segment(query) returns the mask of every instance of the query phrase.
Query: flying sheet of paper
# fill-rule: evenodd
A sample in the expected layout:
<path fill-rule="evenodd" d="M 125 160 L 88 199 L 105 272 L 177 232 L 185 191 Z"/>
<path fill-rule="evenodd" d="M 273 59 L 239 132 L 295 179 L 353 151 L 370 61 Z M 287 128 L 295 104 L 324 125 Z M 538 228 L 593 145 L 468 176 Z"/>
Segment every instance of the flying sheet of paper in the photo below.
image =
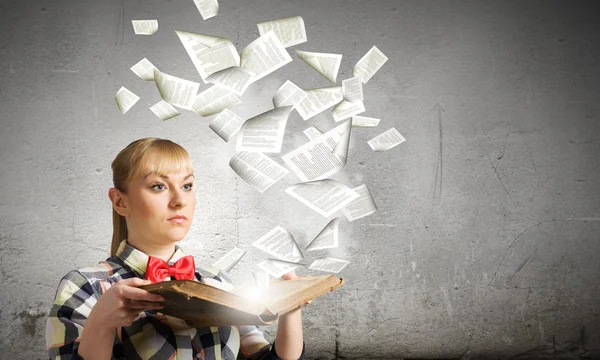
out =
<path fill-rule="evenodd" d="M 362 82 L 360 78 L 355 76 L 355 77 L 350 78 L 342 81 L 342 92 L 344 99 L 350 102 L 360 100 L 364 100 L 363 90 L 362 86 Z"/>
<path fill-rule="evenodd" d="M 164 100 L 162 100 L 149 108 L 153 113 L 162 120 L 167 120 L 175 117 L 180 115 L 179 111 L 174 107 L 170 104 Z"/>
<path fill-rule="evenodd" d="M 283 161 L 302 182 L 304 182 L 326 178 L 334 174 L 343 168 L 346 163 L 347 159 L 348 146 L 351 133 L 350 119 L 329 131 L 301 146 L 282 156 Z"/>
<path fill-rule="evenodd" d="M 291 234 L 287 230 L 280 226 L 277 226 L 251 244 L 255 247 L 279 259 L 287 261 L 295 262 L 303 259 L 302 254 L 297 244 Z"/>
<path fill-rule="evenodd" d="M 320 131 L 320 130 L 313 126 L 311 126 L 303 131 L 303 133 L 310 139 L 308 140 L 313 140 L 324 134 Z"/>
<path fill-rule="evenodd" d="M 358 76 L 365 85 L 369 80 L 383 65 L 388 59 L 376 46 L 373 46 L 356 64 L 353 70 L 353 76 Z"/>
<path fill-rule="evenodd" d="M 348 265 L 349 261 L 344 260 L 331 257 L 323 258 L 315 260 L 312 263 L 308 268 L 312 270 L 316 270 L 333 273 L 338 273 Z"/>
<path fill-rule="evenodd" d="M 294 265 L 291 263 L 278 262 L 272 259 L 267 259 L 257 264 L 257 267 L 264 271 L 274 278 L 279 278 L 285 274 L 299 267 L 301 265 Z"/>
<path fill-rule="evenodd" d="M 214 85 L 209 88 L 199 93 L 196 97 L 191 110 L 204 117 L 214 115 L 240 102 L 239 97 L 229 90 L 219 85 Z"/>
<path fill-rule="evenodd" d="M 158 28 L 158 21 L 156 20 L 132 20 L 133 30 L 134 28 L 134 33 L 137 35 L 152 35 L 157 32 Z"/>
<path fill-rule="evenodd" d="M 236 151 L 250 151 L 257 152 L 280 153 L 284 134 L 287 122 L 292 106 L 286 106 L 272 109 L 246 120 L 243 125 L 237 138 Z"/>
<path fill-rule="evenodd" d="M 296 54 L 304 61 L 314 69 L 326 78 L 332 82 L 336 83 L 337 76 L 343 55 L 339 54 L 323 53 L 303 51 L 301 50 L 296 50 Z"/>
<path fill-rule="evenodd" d="M 219 5 L 217 0 L 194 0 L 194 2 L 204 21 L 205 20 L 214 17 L 218 15 Z"/>
<path fill-rule="evenodd" d="M 323 216 L 328 217 L 358 197 L 360 196 L 347 186 L 331 179 L 320 180 L 296 184 L 289 187 L 284 191 Z"/>
<path fill-rule="evenodd" d="M 292 82 L 287 80 L 276 92 L 273 98 L 273 103 L 275 108 L 285 106 L 291 106 L 295 107 L 305 99 L 308 95 L 307 93 Z"/>
<path fill-rule="evenodd" d="M 335 122 L 338 122 L 363 112 L 366 111 L 362 100 L 358 100 L 353 102 L 345 101 L 347 100 L 343 100 L 332 110 L 332 114 Z"/>
<path fill-rule="evenodd" d="M 255 283 L 256 287 L 261 290 L 268 290 L 270 282 L 269 273 L 263 270 L 260 270 L 256 271 L 252 271 L 252 273 Z"/>
<path fill-rule="evenodd" d="M 257 39 L 253 41 L 242 50 L 240 66 L 245 70 L 253 74 L 252 83 L 282 67 L 293 60 L 287 52 L 273 31 L 269 31 Z"/>
<path fill-rule="evenodd" d="M 400 144 L 407 140 L 393 127 L 383 133 L 375 137 L 367 142 L 373 151 L 383 151 L 388 150 Z"/>
<path fill-rule="evenodd" d="M 259 23 L 257 25 L 261 36 L 271 30 L 273 31 L 285 48 L 290 47 L 307 41 L 306 32 L 304 22 L 301 16 L 290 17 L 276 20 Z"/>
<path fill-rule="evenodd" d="M 240 65 L 240 57 L 235 47 L 231 41 L 227 39 L 219 37 L 183 31 L 175 30 L 175 31 L 198 72 L 205 83 L 207 82 L 206 78 L 212 74 L 226 69 L 231 67 Z"/>
<path fill-rule="evenodd" d="M 352 127 L 377 127 L 380 121 L 380 119 L 370 117 L 360 116 L 353 116 L 352 119 Z"/>
<path fill-rule="evenodd" d="M 305 249 L 305 252 L 309 251 L 313 251 L 338 247 L 338 234 L 339 222 L 337 217 L 329 222 L 309 244 Z"/>
<path fill-rule="evenodd" d="M 217 268 L 226 272 L 230 272 L 233 267 L 239 262 L 241 258 L 245 255 L 246 251 L 243 250 L 235 246 L 233 249 L 212 265 Z"/>
<path fill-rule="evenodd" d="M 210 75 L 206 78 L 206 82 L 207 82 L 219 85 L 233 92 L 237 95 L 242 95 L 246 90 L 251 83 L 253 75 L 247 71 L 239 67 L 235 66 L 224 70 L 214 73 Z"/>
<path fill-rule="evenodd" d="M 167 74 L 155 69 L 154 72 L 154 79 L 159 92 L 163 99 L 173 105 L 186 110 L 191 110 L 199 87 L 199 83 L 180 78 Z"/>
<path fill-rule="evenodd" d="M 239 130 L 244 122 L 242 118 L 228 109 L 222 110 L 209 125 L 209 128 L 212 130 L 225 141 L 228 142 L 230 138 L 236 134 Z"/>
<path fill-rule="evenodd" d="M 156 67 L 146 58 L 144 58 L 130 68 L 137 76 L 143 80 L 150 81 L 154 81 L 154 70 Z"/>
<path fill-rule="evenodd" d="M 245 181 L 257 190 L 262 193 L 286 175 L 289 171 L 284 167 L 264 154 L 259 152 L 253 152 L 241 151 L 233 156 L 228 165 Z"/>
<path fill-rule="evenodd" d="M 307 97 L 294 107 L 305 121 L 313 117 L 334 105 L 342 101 L 343 97 L 341 91 L 341 86 L 334 87 L 322 88 L 307 90 Z"/>
<path fill-rule="evenodd" d="M 126 88 L 127 87 L 122 86 L 117 92 L 115 96 L 116 102 L 118 107 L 122 114 L 124 114 L 128 112 L 130 108 L 134 106 L 136 102 L 141 98 L 135 94 Z"/>
<path fill-rule="evenodd" d="M 366 184 L 364 184 L 359 186 L 352 189 L 354 191 L 359 194 L 358 198 L 354 200 L 345 207 L 341 209 L 343 213 L 349 221 L 353 221 L 372 214 L 377 211 L 377 207 L 368 188 Z"/>

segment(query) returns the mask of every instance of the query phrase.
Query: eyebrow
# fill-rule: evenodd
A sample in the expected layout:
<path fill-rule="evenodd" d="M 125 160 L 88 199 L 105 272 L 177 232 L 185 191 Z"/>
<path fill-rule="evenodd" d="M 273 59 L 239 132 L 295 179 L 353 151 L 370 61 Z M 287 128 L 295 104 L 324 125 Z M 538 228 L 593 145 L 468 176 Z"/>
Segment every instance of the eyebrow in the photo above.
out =
<path fill-rule="evenodd" d="M 195 178 L 195 175 L 192 173 L 188 174 L 183 180 L 185 180 L 192 176 Z M 158 176 L 158 174 L 152 172 L 148 174 L 144 177 L 144 179 L 153 174 Z M 160 175 L 160 177 L 164 179 L 169 180 L 169 177 L 166 175 Z"/>

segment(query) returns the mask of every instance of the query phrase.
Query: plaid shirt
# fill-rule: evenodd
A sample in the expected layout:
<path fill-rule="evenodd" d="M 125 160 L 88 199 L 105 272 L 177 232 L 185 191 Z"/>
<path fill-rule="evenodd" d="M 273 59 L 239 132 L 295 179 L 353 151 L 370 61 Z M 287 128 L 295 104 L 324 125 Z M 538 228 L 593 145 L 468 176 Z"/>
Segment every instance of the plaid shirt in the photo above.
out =
<path fill-rule="evenodd" d="M 185 359 L 228 360 L 237 358 L 239 350 L 246 359 L 278 360 L 274 345 L 270 346 L 263 334 L 256 326 L 238 326 L 190 328 L 182 320 L 151 310 L 141 312 L 131 325 L 117 329 L 113 346 L 112 359 Z M 88 316 L 99 297 L 103 293 L 119 280 L 135 277 L 145 278 L 145 274 L 148 256 L 128 244 L 123 239 L 116 255 L 94 266 L 71 271 L 61 279 L 48 317 L 46 329 L 46 343 L 50 359 L 82 359 L 78 354 L 79 341 Z M 220 271 L 214 267 L 200 268 L 196 267 L 196 280 L 226 290 L 232 290 L 233 286 L 227 277 Z M 186 254 L 176 245 L 176 251 L 168 263 L 170 265 Z M 300 360 L 304 358 L 304 345 Z"/>

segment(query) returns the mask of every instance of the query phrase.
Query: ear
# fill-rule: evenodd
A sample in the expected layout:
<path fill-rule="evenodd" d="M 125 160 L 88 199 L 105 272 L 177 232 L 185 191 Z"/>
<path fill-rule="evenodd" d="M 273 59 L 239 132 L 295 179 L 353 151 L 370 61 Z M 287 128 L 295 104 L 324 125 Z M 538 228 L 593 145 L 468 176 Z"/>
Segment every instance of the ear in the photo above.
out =
<path fill-rule="evenodd" d="M 111 200 L 114 210 L 120 215 L 126 217 L 129 215 L 129 211 L 127 194 L 122 193 L 122 192 L 115 188 L 110 188 L 108 192 L 109 199 Z"/>

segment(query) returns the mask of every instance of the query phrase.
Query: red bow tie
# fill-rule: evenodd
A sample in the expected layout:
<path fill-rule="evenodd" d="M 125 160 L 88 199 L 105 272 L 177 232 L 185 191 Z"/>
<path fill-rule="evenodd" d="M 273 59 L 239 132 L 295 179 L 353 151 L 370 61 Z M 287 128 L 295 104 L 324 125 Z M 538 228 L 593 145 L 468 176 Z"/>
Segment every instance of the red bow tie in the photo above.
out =
<path fill-rule="evenodd" d="M 172 265 L 168 265 L 164 260 L 149 255 L 146 273 L 146 279 L 150 280 L 154 283 L 163 281 L 167 276 L 171 276 L 178 280 L 193 280 L 195 277 L 195 267 L 193 255 L 188 255 L 181 258 Z"/>

